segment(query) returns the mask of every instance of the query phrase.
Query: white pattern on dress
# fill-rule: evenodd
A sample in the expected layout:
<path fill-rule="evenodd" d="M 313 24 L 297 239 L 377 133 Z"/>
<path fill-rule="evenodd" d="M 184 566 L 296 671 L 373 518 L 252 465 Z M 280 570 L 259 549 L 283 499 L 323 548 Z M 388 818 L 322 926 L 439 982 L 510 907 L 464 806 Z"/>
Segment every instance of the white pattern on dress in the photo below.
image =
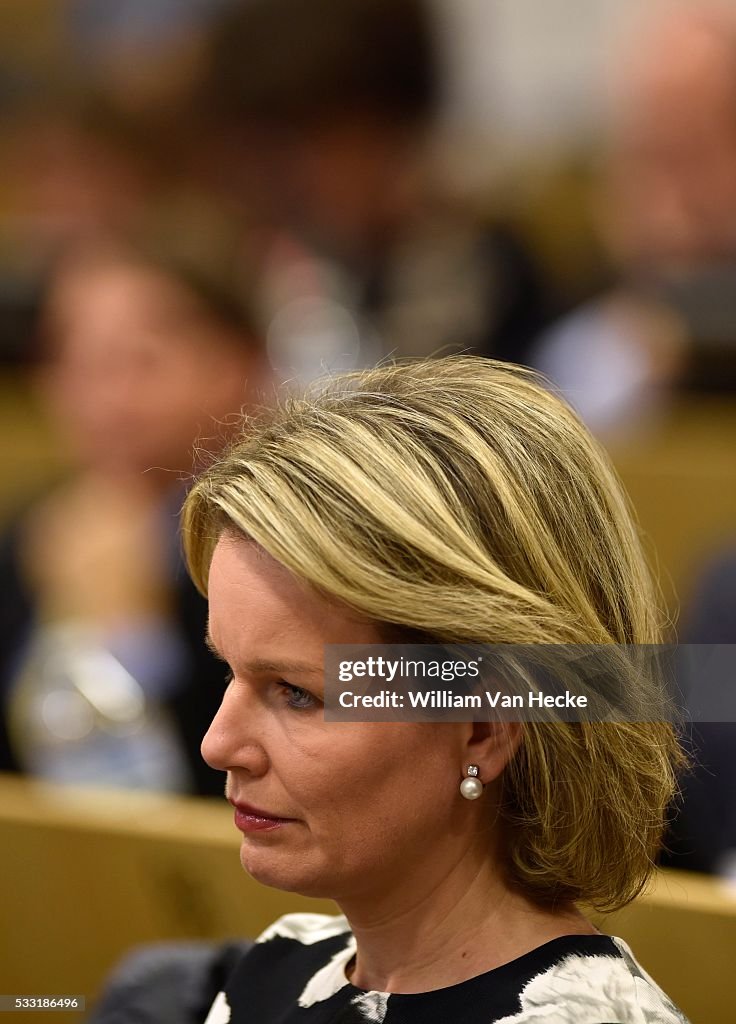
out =
<path fill-rule="evenodd" d="M 369 991 L 355 997 L 352 1001 L 352 1005 L 356 1007 L 365 1020 L 371 1024 L 383 1024 L 386 1014 L 389 995 L 385 993 L 374 991 Z"/>
<path fill-rule="evenodd" d="M 295 940 L 305 945 L 311 945 L 340 934 L 349 933 L 350 927 L 345 917 L 310 913 L 293 913 L 282 916 L 255 939 L 257 943 L 266 942 L 276 937 L 281 937 Z"/>
<path fill-rule="evenodd" d="M 345 947 L 337 952 L 326 965 L 321 968 L 310 978 L 298 999 L 298 1006 L 308 1008 L 316 1003 L 325 1001 L 349 984 L 345 971 L 357 948 L 355 939 L 350 932 L 346 918 L 314 914 L 290 914 L 281 918 L 258 938 L 257 942 L 265 942 L 276 937 L 289 938 L 308 945 L 345 933 L 347 940 Z M 388 994 L 372 991 L 356 995 L 352 1002 L 367 1024 L 383 1024 L 387 1010 Z"/>
<path fill-rule="evenodd" d="M 636 959 L 630 947 L 620 938 L 612 937 L 612 940 L 622 954 L 624 961 L 635 980 L 635 986 L 641 1007 L 644 1012 L 644 1018 L 647 1024 L 669 1024 L 674 1021 L 678 1024 L 689 1024 L 686 1018 L 654 980 L 642 967 Z"/>
<path fill-rule="evenodd" d="M 356 940 L 351 936 L 345 948 L 337 952 L 328 963 L 314 974 L 307 983 L 298 1000 L 299 1006 L 306 1008 L 317 1002 L 321 1002 L 327 1000 L 342 988 L 349 984 L 345 971 L 347 965 L 356 952 Z"/>
<path fill-rule="evenodd" d="M 657 986 L 648 983 L 643 976 L 633 976 L 625 961 L 612 956 L 586 956 L 574 954 L 530 980 L 519 995 L 521 1011 L 517 1014 L 500 1019 L 495 1024 L 599 1024 L 603 1020 L 614 1020 L 619 1024 L 687 1024 L 686 1020 L 663 995 Z"/>
<path fill-rule="evenodd" d="M 204 1024 L 228 1024 L 231 1020 L 231 1008 L 224 992 L 220 991 L 216 997 L 210 1009 Z"/>

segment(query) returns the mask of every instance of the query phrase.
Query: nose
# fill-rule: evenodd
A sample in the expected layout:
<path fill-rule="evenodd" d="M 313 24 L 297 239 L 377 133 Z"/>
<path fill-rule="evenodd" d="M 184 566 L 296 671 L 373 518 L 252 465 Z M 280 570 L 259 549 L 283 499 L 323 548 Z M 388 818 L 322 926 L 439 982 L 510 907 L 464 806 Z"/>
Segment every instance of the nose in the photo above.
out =
<path fill-rule="evenodd" d="M 242 770 L 253 776 L 261 776 L 268 770 L 269 760 L 258 727 L 258 711 L 244 700 L 231 684 L 225 694 L 220 707 L 202 741 L 201 754 L 206 763 L 214 769 L 223 771 Z"/>

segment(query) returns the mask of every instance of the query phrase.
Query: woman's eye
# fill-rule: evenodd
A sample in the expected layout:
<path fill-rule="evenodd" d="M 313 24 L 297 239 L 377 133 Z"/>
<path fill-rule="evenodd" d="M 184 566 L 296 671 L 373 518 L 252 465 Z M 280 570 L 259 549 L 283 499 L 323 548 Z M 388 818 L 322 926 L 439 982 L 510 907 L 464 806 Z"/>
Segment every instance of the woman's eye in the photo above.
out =
<path fill-rule="evenodd" d="M 296 710 L 306 710 L 317 706 L 318 702 L 316 698 L 310 693 L 302 688 L 285 683 L 280 684 L 284 692 L 287 705 Z"/>

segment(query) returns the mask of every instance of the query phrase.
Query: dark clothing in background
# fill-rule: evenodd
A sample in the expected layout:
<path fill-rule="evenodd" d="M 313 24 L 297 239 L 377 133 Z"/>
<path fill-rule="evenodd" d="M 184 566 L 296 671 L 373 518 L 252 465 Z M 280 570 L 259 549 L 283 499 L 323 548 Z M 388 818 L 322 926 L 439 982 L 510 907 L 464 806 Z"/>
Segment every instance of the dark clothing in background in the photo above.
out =
<path fill-rule="evenodd" d="M 167 944 L 144 947 L 127 956 L 110 977 L 99 1001 L 85 1019 L 90 1024 L 202 1024 L 218 991 L 223 988 L 231 972 L 251 945 L 249 941 L 241 940 L 216 945 L 206 942 Z"/>
<path fill-rule="evenodd" d="M 269 337 L 269 352 L 277 373 L 289 379 L 312 378 L 330 370 L 372 366 L 388 357 L 428 357 L 463 352 L 526 364 L 536 337 L 561 311 L 532 251 L 514 228 L 500 223 L 479 222 L 465 213 L 443 212 L 419 218 L 406 233 L 371 258 L 348 263 L 287 231 L 273 238 L 268 252 L 257 257 L 263 271 L 253 287 L 260 327 Z M 312 321 L 317 308 L 324 348 L 317 344 Z M 308 317 L 297 315 L 301 303 L 307 303 Z"/>
<path fill-rule="evenodd" d="M 704 872 L 717 872 L 725 867 L 723 858 L 731 851 L 736 851 L 736 723 L 715 722 L 695 724 L 688 729 L 686 743 L 693 759 L 693 769 L 682 779 L 682 805 L 666 836 L 667 850 L 662 859 L 664 866 Z M 731 551 L 714 563 L 702 578 L 683 636 L 683 642 L 702 644 L 736 644 L 736 551 Z"/>

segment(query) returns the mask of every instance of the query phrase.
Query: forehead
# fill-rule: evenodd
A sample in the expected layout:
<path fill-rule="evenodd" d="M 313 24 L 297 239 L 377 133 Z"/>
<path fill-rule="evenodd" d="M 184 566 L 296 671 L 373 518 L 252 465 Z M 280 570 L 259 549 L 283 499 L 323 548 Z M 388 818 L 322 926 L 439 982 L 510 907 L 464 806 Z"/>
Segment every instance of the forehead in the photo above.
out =
<path fill-rule="evenodd" d="M 102 318 L 112 310 L 123 312 L 138 323 L 152 321 L 158 326 L 165 326 L 173 320 L 182 321 L 194 314 L 201 316 L 204 310 L 195 293 L 175 273 L 141 260 L 121 257 L 116 259 L 110 258 L 96 262 L 90 258 L 60 268 L 49 294 L 48 309 L 58 329 L 77 328 L 80 318 L 85 322 L 90 318 L 98 315 Z"/>
<path fill-rule="evenodd" d="M 701 117 L 726 115 L 732 121 L 736 104 L 736 23 L 729 22 L 719 26 L 695 14 L 674 17 L 662 24 L 633 48 L 622 65 L 614 86 L 619 118 L 625 125 L 629 122 L 637 123 L 647 117 L 655 124 L 662 114 L 676 117 L 681 107 L 685 112 L 696 111 Z"/>
<path fill-rule="evenodd" d="M 225 645 L 241 653 L 256 646 L 272 646 L 286 643 L 294 649 L 306 647 L 321 654 L 325 643 L 376 643 L 381 641 L 376 625 L 343 606 L 325 599 L 273 558 L 254 542 L 225 533 L 220 538 L 214 550 L 209 577 L 210 635 L 223 654 Z"/>

